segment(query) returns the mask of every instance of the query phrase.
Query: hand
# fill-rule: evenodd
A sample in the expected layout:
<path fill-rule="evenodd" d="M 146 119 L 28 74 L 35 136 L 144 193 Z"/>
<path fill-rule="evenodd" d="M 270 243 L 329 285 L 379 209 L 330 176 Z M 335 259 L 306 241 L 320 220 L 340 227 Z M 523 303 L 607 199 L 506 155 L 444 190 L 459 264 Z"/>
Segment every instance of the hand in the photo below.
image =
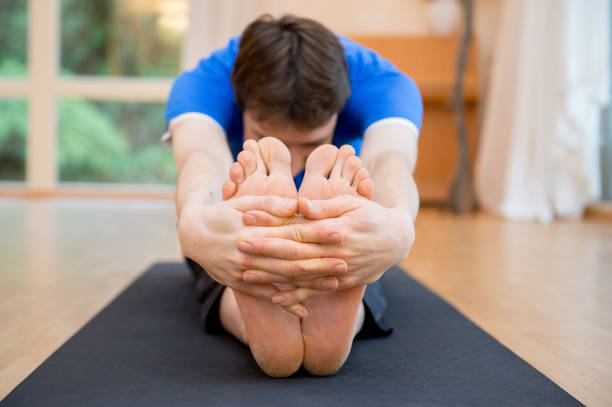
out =
<path fill-rule="evenodd" d="M 239 250 L 252 255 L 288 260 L 322 258 L 338 258 L 347 261 L 348 273 L 338 277 L 340 290 L 371 283 L 379 279 L 387 269 L 396 264 L 406 257 L 414 241 L 414 232 L 413 221 L 407 210 L 396 208 L 386 208 L 375 202 L 359 197 L 344 195 L 332 199 L 316 201 L 299 198 L 299 211 L 307 217 L 287 225 L 287 221 L 276 216 L 260 211 L 247 211 L 243 219 L 246 224 L 274 226 L 280 224 L 285 226 L 271 228 L 266 237 L 254 236 L 240 240 Z M 266 271 L 262 270 L 250 270 L 243 273 L 244 280 L 260 283 L 284 283 L 299 284 L 299 277 L 289 275 L 279 270 Z M 295 290 L 273 295 L 273 302 L 285 306 L 297 304 L 319 293 L 315 290 L 307 287 L 301 287 Z M 315 236 L 328 233 L 337 233 L 332 244 L 319 244 L 325 242 L 313 240 L 309 242 L 287 240 L 294 236 Z M 250 250 L 246 250 L 245 242 L 250 244 Z"/>
<path fill-rule="evenodd" d="M 280 271 L 301 279 L 299 285 L 304 288 L 327 289 L 330 278 L 321 278 L 333 274 L 331 270 L 338 265 L 346 272 L 346 264 L 340 259 L 306 259 L 295 263 L 281 259 L 248 255 L 237 250 L 237 244 L 240 239 L 266 235 L 271 228 L 245 227 L 242 221 L 244 212 L 255 209 L 281 217 L 289 217 L 296 213 L 297 201 L 273 196 L 245 196 L 210 205 L 204 205 L 195 193 L 184 203 L 179 217 L 178 230 L 180 244 L 184 255 L 199 263 L 215 281 L 240 291 L 256 296 L 270 299 L 274 294 L 278 293 L 278 289 L 269 283 L 253 284 L 242 280 L 243 270 L 254 270 L 266 272 Z M 284 308 L 297 315 L 306 311 L 300 304 L 292 304 Z M 332 289 L 338 286 L 336 279 Z"/>

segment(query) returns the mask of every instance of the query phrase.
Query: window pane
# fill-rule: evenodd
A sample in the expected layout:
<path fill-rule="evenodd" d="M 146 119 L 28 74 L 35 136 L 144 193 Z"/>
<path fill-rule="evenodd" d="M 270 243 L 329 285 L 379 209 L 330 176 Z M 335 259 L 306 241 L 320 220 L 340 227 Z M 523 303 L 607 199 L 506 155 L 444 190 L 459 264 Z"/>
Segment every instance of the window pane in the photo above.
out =
<path fill-rule="evenodd" d="M 26 75 L 27 38 L 27 0 L 0 0 L 0 75 Z"/>
<path fill-rule="evenodd" d="M 25 177 L 25 157 L 27 126 L 27 102 L 24 100 L 6 100 L 0 100 L 0 180 L 24 181 Z"/>
<path fill-rule="evenodd" d="M 59 102 L 59 163 L 60 181 L 81 182 L 114 182 L 175 184 L 176 174 L 172 152 L 161 145 L 159 139 L 165 128 L 164 105 L 159 103 L 92 102 L 83 100 L 64 99 Z"/>
<path fill-rule="evenodd" d="M 98 0 L 94 1 L 72 0 L 61 0 L 61 65 L 63 74 L 137 76 L 176 76 L 179 72 L 182 39 L 187 23 L 187 0 Z"/>

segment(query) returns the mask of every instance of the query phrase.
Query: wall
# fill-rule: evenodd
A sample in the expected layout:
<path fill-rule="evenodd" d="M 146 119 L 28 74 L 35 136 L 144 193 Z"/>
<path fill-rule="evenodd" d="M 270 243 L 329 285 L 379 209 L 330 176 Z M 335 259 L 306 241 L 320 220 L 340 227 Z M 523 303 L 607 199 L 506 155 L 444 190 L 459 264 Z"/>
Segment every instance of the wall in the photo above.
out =
<path fill-rule="evenodd" d="M 285 0 L 190 0 L 190 28 L 186 40 L 183 66 L 189 68 L 195 65 L 199 59 L 208 54 L 213 50 L 224 45 L 229 37 L 240 33 L 248 23 L 261 14 L 270 13 L 276 16 L 288 13 L 316 19 L 334 31 L 349 35 L 422 35 L 433 34 L 435 26 L 430 13 L 431 2 L 426 0 Z M 498 16 L 502 0 L 475 0 L 475 34 L 479 43 L 481 72 L 485 74 L 492 55 L 499 18 Z"/>

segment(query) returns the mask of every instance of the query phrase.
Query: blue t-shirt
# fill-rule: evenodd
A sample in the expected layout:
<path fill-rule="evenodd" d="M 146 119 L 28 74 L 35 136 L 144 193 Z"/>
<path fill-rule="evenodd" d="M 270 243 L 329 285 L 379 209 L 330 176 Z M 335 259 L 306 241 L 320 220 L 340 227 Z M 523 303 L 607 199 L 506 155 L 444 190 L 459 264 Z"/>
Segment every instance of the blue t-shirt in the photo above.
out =
<path fill-rule="evenodd" d="M 355 148 L 356 154 L 360 153 L 364 131 L 372 124 L 382 119 L 393 117 L 408 119 L 420 130 L 423 112 L 422 100 L 417 86 L 411 78 L 397 69 L 394 65 L 373 51 L 345 37 L 338 35 L 338 39 L 343 46 L 349 74 L 351 96 L 339 114 L 332 143 L 337 146 L 349 144 Z M 183 72 L 174 82 L 167 103 L 165 116 L 168 121 L 184 113 L 195 112 L 206 114 L 215 120 L 225 131 L 234 159 L 242 149 L 243 137 L 242 114 L 235 102 L 230 76 L 235 59 L 239 49 L 240 35 L 231 38 L 226 47 L 215 51 L 208 57 L 201 60 L 193 70 Z M 301 174 L 295 179 L 298 186 L 301 182 Z"/>

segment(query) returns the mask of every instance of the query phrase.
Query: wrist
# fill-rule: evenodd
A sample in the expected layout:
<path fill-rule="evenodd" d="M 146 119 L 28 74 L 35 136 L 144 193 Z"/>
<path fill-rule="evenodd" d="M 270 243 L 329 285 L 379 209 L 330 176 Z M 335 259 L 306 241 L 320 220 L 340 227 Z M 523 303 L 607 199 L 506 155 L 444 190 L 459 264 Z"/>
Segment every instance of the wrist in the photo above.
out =
<path fill-rule="evenodd" d="M 207 206 L 216 204 L 222 201 L 220 194 L 216 191 L 221 189 L 219 188 L 208 186 L 199 186 L 181 194 L 182 199 L 178 200 L 178 192 L 177 195 L 177 200 L 176 204 L 177 208 L 177 215 L 180 217 L 183 208 L 189 204 L 196 204 L 202 206 Z"/>

